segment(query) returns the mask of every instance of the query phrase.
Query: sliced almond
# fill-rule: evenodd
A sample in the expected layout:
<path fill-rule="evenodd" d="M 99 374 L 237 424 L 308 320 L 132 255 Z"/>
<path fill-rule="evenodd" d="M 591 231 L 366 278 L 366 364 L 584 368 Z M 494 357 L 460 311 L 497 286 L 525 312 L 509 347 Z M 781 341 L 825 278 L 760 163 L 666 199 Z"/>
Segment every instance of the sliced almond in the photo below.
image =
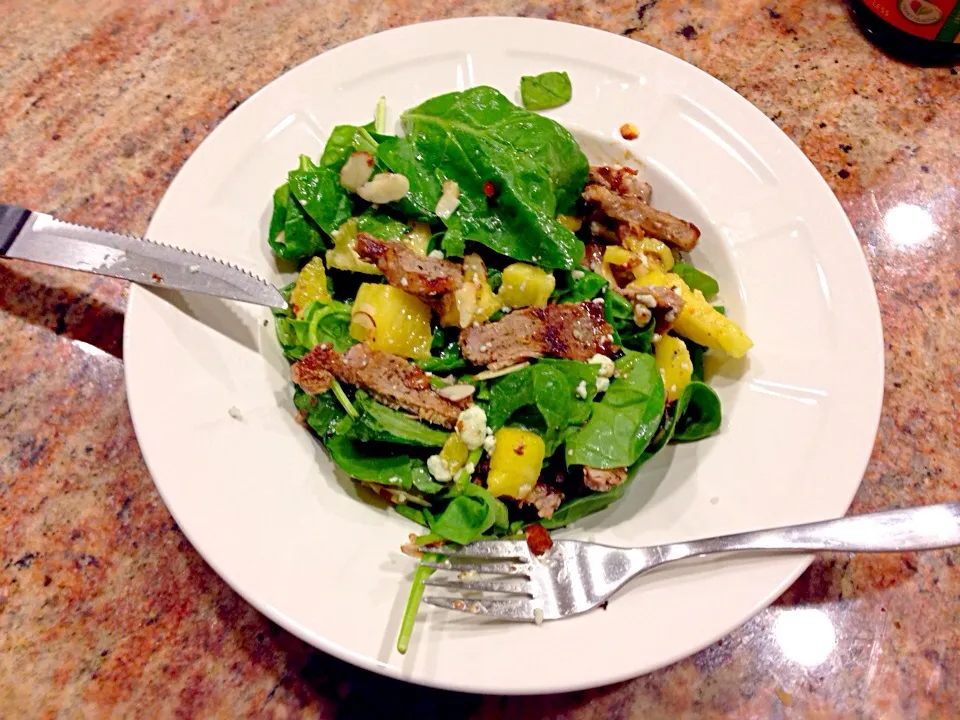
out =
<path fill-rule="evenodd" d="M 442 219 L 446 219 L 450 217 L 457 208 L 459 204 L 459 186 L 454 180 L 446 179 L 442 185 L 442 192 L 435 209 L 436 215 Z"/>
<path fill-rule="evenodd" d="M 441 388 L 436 392 L 440 395 L 455 402 L 460 401 L 472 396 L 477 388 L 473 385 L 469 384 L 458 384 Z"/>
<path fill-rule="evenodd" d="M 342 186 L 355 192 L 369 180 L 373 172 L 374 166 L 374 158 L 370 153 L 364 152 L 354 152 L 350 156 L 340 170 L 340 181 Z"/>
<path fill-rule="evenodd" d="M 375 204 L 384 204 L 402 199 L 409 191 L 409 181 L 404 175 L 393 173 L 378 173 L 357 189 L 357 194 L 363 199 Z"/>
<path fill-rule="evenodd" d="M 526 361 L 508 367 L 497 370 L 487 370 L 474 375 L 474 380 L 483 380 L 492 379 L 504 376 L 520 370 L 530 365 L 530 362 Z"/>
<path fill-rule="evenodd" d="M 465 282 L 454 294 L 456 304 L 459 315 L 459 324 L 461 328 L 469 327 L 472 323 L 477 310 L 478 302 L 478 286 L 472 282 Z"/>
<path fill-rule="evenodd" d="M 372 338 L 376 329 L 376 323 L 372 315 L 363 312 L 355 311 L 352 316 L 351 322 L 364 329 L 368 340 Z"/>

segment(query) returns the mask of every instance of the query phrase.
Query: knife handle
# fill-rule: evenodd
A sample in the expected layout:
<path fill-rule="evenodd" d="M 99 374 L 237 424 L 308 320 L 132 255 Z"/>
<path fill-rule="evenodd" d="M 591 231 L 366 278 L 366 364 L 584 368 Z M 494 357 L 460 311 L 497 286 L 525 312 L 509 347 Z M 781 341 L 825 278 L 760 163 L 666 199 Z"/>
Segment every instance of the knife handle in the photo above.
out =
<path fill-rule="evenodd" d="M 0 204 L 0 256 L 5 255 L 12 245 L 31 213 L 29 210 L 18 206 Z"/>

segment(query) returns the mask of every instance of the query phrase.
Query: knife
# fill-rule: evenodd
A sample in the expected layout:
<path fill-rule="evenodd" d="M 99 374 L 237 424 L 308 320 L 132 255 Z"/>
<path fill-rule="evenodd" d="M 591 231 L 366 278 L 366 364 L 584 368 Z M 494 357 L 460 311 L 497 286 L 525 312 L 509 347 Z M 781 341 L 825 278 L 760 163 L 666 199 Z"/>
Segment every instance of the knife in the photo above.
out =
<path fill-rule="evenodd" d="M 279 291 L 269 283 L 243 269 L 213 258 L 148 240 L 64 222 L 47 215 L 16 206 L 0 204 L 0 256 L 23 259 L 66 268 L 124 279 L 143 285 L 196 292 L 254 304 L 283 309 L 288 306 Z"/>

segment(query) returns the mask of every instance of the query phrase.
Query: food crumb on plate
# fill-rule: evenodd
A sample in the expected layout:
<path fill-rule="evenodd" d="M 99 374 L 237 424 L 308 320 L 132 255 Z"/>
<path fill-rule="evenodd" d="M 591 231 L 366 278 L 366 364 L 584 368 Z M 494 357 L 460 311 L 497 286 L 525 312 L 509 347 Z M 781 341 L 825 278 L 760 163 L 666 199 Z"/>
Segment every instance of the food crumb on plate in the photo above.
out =
<path fill-rule="evenodd" d="M 635 140 L 639 135 L 639 130 L 635 124 L 631 123 L 624 123 L 619 129 L 621 137 L 627 140 Z"/>
<path fill-rule="evenodd" d="M 244 420 L 241 412 L 236 406 L 232 406 L 228 409 L 228 413 L 230 417 L 236 420 L 240 421 Z"/>
<path fill-rule="evenodd" d="M 541 625 L 543 621 L 543 616 L 544 614 L 542 608 L 534 608 L 534 621 L 537 626 Z"/>

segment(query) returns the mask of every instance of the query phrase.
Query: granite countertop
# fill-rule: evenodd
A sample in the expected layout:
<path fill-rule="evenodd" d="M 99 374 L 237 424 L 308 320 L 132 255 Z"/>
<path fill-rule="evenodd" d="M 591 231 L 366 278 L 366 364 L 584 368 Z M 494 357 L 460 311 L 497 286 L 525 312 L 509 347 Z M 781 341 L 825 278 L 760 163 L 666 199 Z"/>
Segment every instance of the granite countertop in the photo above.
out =
<path fill-rule="evenodd" d="M 824 555 L 770 608 L 702 653 L 649 676 L 595 691 L 538 698 L 487 698 L 422 689 L 363 672 L 314 650 L 264 619 L 227 587 L 193 550 L 164 507 L 144 467 L 126 407 L 121 344 L 126 288 L 119 282 L 5 260 L 0 263 L 0 714 L 24 717 L 125 715 L 363 717 L 553 717 L 576 718 L 708 716 L 748 717 L 955 717 L 960 699 L 960 551 L 878 556 Z M 960 289 L 960 79 L 956 69 L 918 69 L 886 59 L 859 35 L 841 1 L 746 0 L 742 2 L 483 0 L 436 3 L 260 0 L 144 3 L 5 0 L 0 60 L 0 199 L 56 213 L 64 219 L 141 233 L 177 169 L 210 131 L 246 97 L 294 65 L 341 43 L 393 26 L 452 15 L 527 15 L 583 23 L 660 47 L 708 71 L 758 106 L 802 148 L 835 191 L 857 231 L 877 286 L 886 337 L 885 399 L 877 444 L 853 512 L 960 499 L 959 293 Z"/>

